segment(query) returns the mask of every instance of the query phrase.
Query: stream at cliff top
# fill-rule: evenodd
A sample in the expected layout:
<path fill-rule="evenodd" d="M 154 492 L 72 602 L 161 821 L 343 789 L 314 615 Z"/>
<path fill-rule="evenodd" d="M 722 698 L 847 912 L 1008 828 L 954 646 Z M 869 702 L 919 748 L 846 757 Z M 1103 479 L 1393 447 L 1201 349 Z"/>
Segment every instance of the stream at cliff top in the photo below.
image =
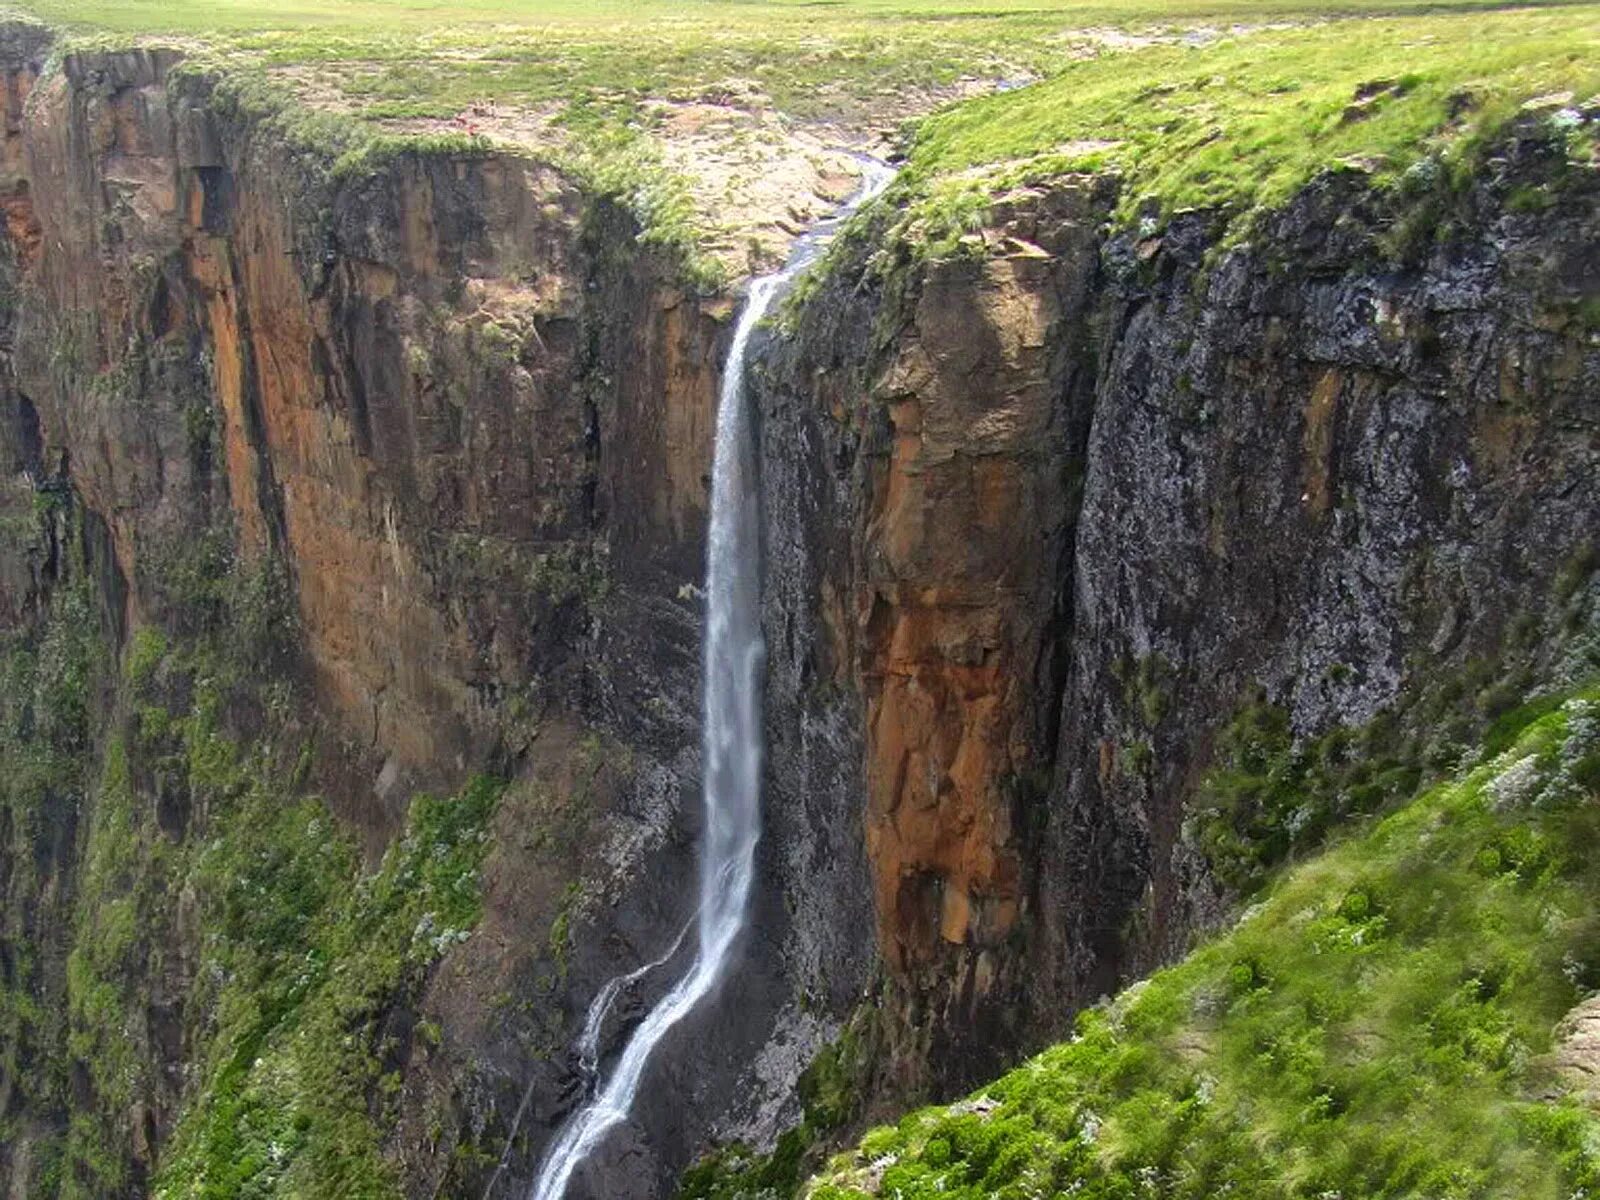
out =
<path fill-rule="evenodd" d="M 760 795 L 764 755 L 761 702 L 764 649 L 760 626 L 760 500 L 754 434 L 745 385 L 749 344 L 757 325 L 800 272 L 813 263 L 832 234 L 860 206 L 880 194 L 893 177 L 890 167 L 862 159 L 862 186 L 847 204 L 800 239 L 783 271 L 754 280 L 738 320 L 721 387 L 716 424 L 709 535 L 704 682 L 704 813 L 697 954 L 690 968 L 634 1029 L 609 1076 L 563 1126 L 545 1157 L 529 1200 L 562 1200 L 575 1169 L 628 1114 L 650 1056 L 668 1032 L 710 993 L 727 967 L 733 945 L 745 924 L 761 822 Z M 581 1051 L 586 1070 L 592 1070 L 601 1024 L 617 994 L 658 962 L 607 983 L 591 1008 Z"/>

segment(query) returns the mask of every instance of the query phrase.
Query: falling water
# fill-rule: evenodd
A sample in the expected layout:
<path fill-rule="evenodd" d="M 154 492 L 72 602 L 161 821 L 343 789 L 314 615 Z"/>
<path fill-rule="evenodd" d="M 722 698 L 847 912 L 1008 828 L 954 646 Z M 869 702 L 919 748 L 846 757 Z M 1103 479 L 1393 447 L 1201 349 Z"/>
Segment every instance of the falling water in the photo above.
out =
<path fill-rule="evenodd" d="M 665 952 L 657 958 L 626 974 L 615 977 L 606 983 L 591 1003 L 578 1044 L 580 1073 L 589 1081 L 597 1077 L 600 1054 L 600 1043 L 606 1020 L 617 999 L 633 985 L 675 957 L 695 922 L 695 918 L 691 917 Z"/>
<path fill-rule="evenodd" d="M 634 985 L 675 958 L 696 921 L 692 915 L 665 952 L 630 972 L 613 977 L 604 985 L 591 1002 L 577 1046 L 580 1073 L 588 1087 L 598 1078 L 601 1039 L 607 1020 L 618 999 Z M 509 1163 L 528 1108 L 532 1100 L 537 1082 L 536 1076 L 527 1086 L 514 1116 L 504 1148 L 484 1193 L 484 1200 L 491 1200 Z"/>
<path fill-rule="evenodd" d="M 863 186 L 849 204 L 802 240 L 783 271 L 754 281 L 736 327 L 719 398 L 713 468 L 707 585 L 707 624 L 704 659 L 704 830 L 697 954 L 687 974 L 664 995 L 631 1035 L 608 1080 L 564 1126 L 549 1150 L 529 1200 L 561 1200 L 575 1169 L 629 1111 L 649 1057 L 665 1035 L 711 991 L 726 966 L 731 948 L 744 925 L 760 828 L 760 788 L 764 752 L 761 724 L 761 688 L 764 653 L 759 617 L 759 498 L 754 437 L 745 392 L 746 358 L 752 334 L 777 297 L 816 256 L 823 242 L 853 210 L 882 191 L 892 176 L 883 164 L 863 161 Z M 596 999 L 608 1007 L 618 988 Z"/>

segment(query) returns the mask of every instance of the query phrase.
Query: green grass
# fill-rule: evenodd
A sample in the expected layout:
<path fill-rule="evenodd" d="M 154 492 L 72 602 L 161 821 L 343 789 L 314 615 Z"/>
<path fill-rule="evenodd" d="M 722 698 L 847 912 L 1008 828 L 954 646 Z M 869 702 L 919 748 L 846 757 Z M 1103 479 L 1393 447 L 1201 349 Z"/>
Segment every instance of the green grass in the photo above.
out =
<path fill-rule="evenodd" d="M 1331 833 L 1413 795 L 1425 774 L 1425 751 L 1402 737 L 1395 714 L 1386 712 L 1359 730 L 1341 726 L 1312 741 L 1295 743 L 1287 710 L 1257 702 L 1244 708 L 1219 734 L 1214 767 L 1204 776 L 1187 823 L 1215 878 L 1237 895 L 1248 896 L 1265 883 L 1283 862 L 1317 848 Z"/>
<path fill-rule="evenodd" d="M 964 78 L 1009 79 L 1054 73 L 1100 45 L 1083 32 L 1107 27 L 1182 28 L 1218 23 L 1321 19 L 1330 16 L 1474 11 L 1494 7 L 1476 0 L 1442 6 L 1417 0 L 1188 0 L 1176 5 L 1147 0 L 1073 4 L 1059 0 L 841 0 L 821 6 L 796 0 L 738 3 L 731 0 L 468 0 L 460 5 L 401 0 L 333 4 L 322 0 L 267 5 L 235 0 L 25 0 L 17 9 L 83 33 L 203 37 L 213 52 L 241 65 L 304 69 L 320 89 L 357 105 L 365 117 L 452 116 L 474 99 L 516 104 L 598 102 L 687 95 L 733 80 L 754 81 L 783 110 L 804 116 L 833 115 L 896 105 L 908 89 L 939 89 Z M 1125 73 L 1135 77 L 1164 69 L 1167 61 L 1152 60 Z M 1283 71 L 1296 72 L 1304 60 L 1290 58 Z"/>
<path fill-rule="evenodd" d="M 482 778 L 451 800 L 416 800 L 404 839 L 392 846 L 375 875 L 361 876 L 352 846 L 338 833 L 325 807 L 312 799 L 287 803 L 269 790 L 256 791 L 233 815 L 202 856 L 194 876 L 206 922 L 206 975 L 222 982 L 213 998 L 215 1027 L 198 1092 L 191 1100 L 155 1184 L 157 1200 L 216 1200 L 243 1195 L 333 1195 L 375 1199 L 399 1195 L 398 1181 L 382 1154 L 382 1118 L 400 1080 L 384 1030 L 389 1004 L 419 982 L 427 967 L 475 926 L 479 913 L 478 871 L 485 849 L 484 830 L 498 800 L 501 785 Z"/>
<path fill-rule="evenodd" d="M 796 1089 L 802 1110 L 802 1121 L 782 1134 L 769 1153 L 755 1153 L 741 1143 L 723 1147 L 688 1168 L 680 1180 L 675 1200 L 773 1200 L 794 1195 L 811 1171 L 820 1165 L 827 1137 L 859 1118 L 867 1076 L 874 1058 L 881 1052 L 878 1016 L 869 1004 L 863 1004 L 834 1042 L 821 1050 L 799 1078 Z"/>
<path fill-rule="evenodd" d="M 1428 155 L 1461 166 L 1531 99 L 1561 92 L 1578 105 L 1600 93 L 1600 7 L 1575 7 L 1336 23 L 1232 38 L 1202 48 L 1162 47 L 1075 64 L 1038 86 L 972 101 L 927 119 L 917 131 L 900 188 L 921 200 L 920 219 L 948 240 L 983 209 L 986 196 L 1007 186 L 1074 170 L 1114 170 L 1126 176 L 1119 209 L 1124 219 L 1187 208 L 1224 208 L 1245 212 L 1276 206 L 1321 170 L 1346 163 L 1391 181 Z M 1594 133 L 1573 134 L 1575 156 L 1592 157 Z"/>
<path fill-rule="evenodd" d="M 233 93 L 279 87 L 360 126 L 490 133 L 556 156 L 584 177 L 625 194 L 658 239 L 682 247 L 711 236 L 717 217 L 698 211 L 658 150 L 667 118 L 654 101 L 706 100 L 775 112 L 839 141 L 861 141 L 935 108 L 910 134 L 908 162 L 894 195 L 913 209 L 900 233 L 944 254 L 981 223 L 994 192 L 1071 171 L 1115 169 L 1125 177 L 1118 215 L 1124 223 L 1189 207 L 1221 207 L 1247 214 L 1279 203 L 1320 170 L 1347 162 L 1391 181 L 1428 155 L 1470 171 L 1471 154 L 1531 97 L 1569 91 L 1579 103 L 1600 92 L 1600 6 L 1560 3 L 1508 9 L 1472 0 L 1442 4 L 1411 0 L 1205 0 L 1074 3 L 1055 0 L 839 0 L 821 5 L 794 0 L 539 0 L 254 3 L 236 0 L 26 0 L 15 8 L 71 29 L 88 42 L 183 37 L 198 65 L 234 78 Z M 1107 41 L 1110 28 L 1170 35 L 1158 44 Z M 965 90 L 1031 80 L 1036 84 L 948 105 Z M 491 106 L 536 115 L 519 126 L 471 113 Z M 771 127 L 719 134 L 731 139 L 775 136 Z M 1171 36 L 1203 26 L 1210 32 L 1194 44 Z M 345 133 L 363 163 L 372 146 Z"/>
<path fill-rule="evenodd" d="M 1547 1059 L 1564 1013 L 1600 985 L 1600 880 L 1591 857 L 1600 839 L 1600 689 L 1590 687 L 1558 704 L 1524 708 L 1498 732 L 1506 748 L 1282 878 L 1231 932 L 1079 1020 L 1077 1035 L 955 1106 L 924 1109 L 869 1135 L 808 1189 L 812 1200 L 1024 1198 L 1055 1195 L 1128 1200 L 1138 1197 L 1407 1197 L 1566 1200 L 1600 1195 L 1600 1120 L 1569 1098 Z"/>
<path fill-rule="evenodd" d="M 264 10 L 247 4 L 80 4 L 73 0 L 28 0 L 20 9 L 83 34 L 204 36 L 208 53 L 235 66 L 298 71 L 332 99 L 354 106 L 364 118 L 451 117 L 476 100 L 531 106 L 608 107 L 653 98 L 689 98 L 733 80 L 752 82 L 783 112 L 806 117 L 860 117 L 865 111 L 898 107 L 906 90 L 944 88 L 965 77 L 1005 78 L 1051 71 L 1081 52 L 1081 42 L 1064 35 L 1087 24 L 1128 20 L 1142 5 L 1086 9 L 1013 3 L 970 6 L 935 0 L 898 6 L 869 3 L 829 4 L 821 20 L 816 7 L 792 3 L 684 3 L 668 0 L 519 3 L 489 0 L 463 5 L 306 3 Z M 1166 16 L 1146 2 L 1140 19 Z M 1284 0 L 1286 11 L 1311 11 L 1297 0 Z M 1226 4 L 1205 11 L 1240 11 Z"/>

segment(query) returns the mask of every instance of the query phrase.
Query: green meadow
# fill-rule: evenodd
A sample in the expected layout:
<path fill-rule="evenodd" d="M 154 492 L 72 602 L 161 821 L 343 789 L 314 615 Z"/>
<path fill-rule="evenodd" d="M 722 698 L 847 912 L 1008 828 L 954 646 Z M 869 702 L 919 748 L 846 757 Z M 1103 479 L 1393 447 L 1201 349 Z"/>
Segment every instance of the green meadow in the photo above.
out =
<path fill-rule="evenodd" d="M 903 154 L 906 168 L 893 196 L 909 213 L 902 232 L 943 253 L 979 222 L 996 191 L 1072 171 L 1113 169 L 1123 176 L 1122 216 L 1206 205 L 1246 213 L 1279 202 L 1319 171 L 1348 164 L 1393 181 L 1424 158 L 1470 173 L 1474 152 L 1532 102 L 1560 112 L 1600 93 L 1600 5 L 1346 0 L 1330 5 L 1304 0 L 824 0 L 359 0 L 335 5 L 318 0 L 26 0 L 12 8 L 68 31 L 68 45 L 161 41 L 183 44 L 195 62 L 229 75 L 257 102 L 269 92 L 385 136 L 452 133 L 493 113 L 492 140 L 529 114 L 514 137 L 523 150 L 582 160 L 591 177 L 622 174 L 634 194 L 687 195 L 683 166 L 658 153 L 665 111 L 686 101 L 760 115 L 764 126 L 730 131 L 728 138 L 770 138 L 800 129 L 828 141 Z M 658 201 L 635 207 L 673 212 L 662 240 L 690 246 L 715 217 Z M 1593 136 L 1575 140 L 1574 161 L 1593 155 Z"/>

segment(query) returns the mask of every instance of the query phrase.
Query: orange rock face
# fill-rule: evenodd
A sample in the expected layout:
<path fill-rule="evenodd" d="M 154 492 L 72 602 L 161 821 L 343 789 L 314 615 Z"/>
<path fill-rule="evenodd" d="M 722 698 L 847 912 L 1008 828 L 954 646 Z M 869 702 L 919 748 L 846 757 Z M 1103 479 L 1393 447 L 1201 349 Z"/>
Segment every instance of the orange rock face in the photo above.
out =
<path fill-rule="evenodd" d="M 72 476 L 87 505 L 107 519 L 134 622 L 159 604 L 153 576 L 220 509 L 243 562 L 281 562 L 291 586 L 305 672 L 346 745 L 382 766 L 383 790 L 461 775 L 503 735 L 504 700 L 581 669 L 581 628 L 598 604 L 675 603 L 681 585 L 698 576 L 724 306 L 676 292 L 670 267 L 641 251 L 598 261 L 583 239 L 588 201 L 549 167 L 490 156 L 400 159 L 368 177 L 342 183 L 303 170 L 299 149 L 223 119 L 205 99 L 168 86 L 172 52 L 73 57 L 23 115 L 31 74 L 6 77 L 5 224 L 34 296 L 35 345 L 19 355 L 19 374 L 51 448 L 72 448 Z M 632 236 L 618 217 L 617 243 Z"/>
<path fill-rule="evenodd" d="M 1030 222 L 1025 215 L 1003 230 L 981 260 L 938 267 L 924 282 L 907 332 L 877 383 L 874 402 L 886 405 L 889 433 L 873 463 L 858 605 L 860 668 L 866 699 L 867 845 L 875 882 L 882 948 L 892 969 L 908 977 L 958 951 L 977 954 L 1008 939 L 1027 906 L 1018 828 L 1030 780 L 1052 756 L 1041 715 L 1053 689 L 1046 658 L 1051 621 L 1057 612 L 1068 514 L 1070 416 L 1063 394 L 1060 326 L 1074 314 L 1074 295 L 1062 285 L 1063 263 L 1029 241 Z M 1078 269 L 1067 246 L 1066 272 Z"/>
<path fill-rule="evenodd" d="M 775 837 L 795 847 L 786 865 L 825 888 L 866 876 L 871 897 L 837 899 L 811 923 L 875 921 L 874 948 L 888 979 L 874 999 L 884 1043 L 874 1069 L 887 1092 L 920 1096 L 960 1087 L 1024 1036 L 1008 1000 L 1025 988 L 1039 921 L 1037 848 L 1056 761 L 1072 595 L 1072 551 L 1095 382 L 1092 298 L 1109 189 L 1090 179 L 1004 196 L 988 229 L 954 258 L 938 262 L 849 255 L 796 319 L 793 338 L 772 348 L 760 382 L 768 535 L 768 611 Z M 815 939 L 841 972 L 850 968 L 843 935 Z M 805 814 L 808 829 L 786 828 L 790 813 Z M 861 842 L 809 833 L 818 824 Z"/>

